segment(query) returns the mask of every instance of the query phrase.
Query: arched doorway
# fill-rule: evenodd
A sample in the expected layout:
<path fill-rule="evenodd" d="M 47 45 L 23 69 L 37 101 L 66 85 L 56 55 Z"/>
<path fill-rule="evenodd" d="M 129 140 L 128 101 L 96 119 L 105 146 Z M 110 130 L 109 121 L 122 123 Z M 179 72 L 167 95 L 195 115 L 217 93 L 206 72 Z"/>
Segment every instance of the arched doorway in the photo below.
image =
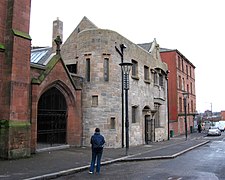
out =
<path fill-rule="evenodd" d="M 53 87 L 52 88 L 46 91 L 40 98 L 38 104 L 37 126 L 37 142 L 40 146 L 40 144 L 49 146 L 64 144 L 66 144 L 67 116 L 67 106 L 66 101 L 64 96 L 57 88 Z"/>

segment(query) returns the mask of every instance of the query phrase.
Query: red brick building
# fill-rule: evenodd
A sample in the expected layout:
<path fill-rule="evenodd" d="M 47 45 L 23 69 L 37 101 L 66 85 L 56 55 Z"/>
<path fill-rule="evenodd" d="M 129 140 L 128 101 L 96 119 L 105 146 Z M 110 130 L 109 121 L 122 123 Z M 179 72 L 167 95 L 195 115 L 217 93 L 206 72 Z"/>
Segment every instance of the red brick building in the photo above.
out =
<path fill-rule="evenodd" d="M 33 49 L 31 52 L 31 37 L 29 36 L 30 14 L 31 0 L 2 0 L 0 3 L 0 90 L 0 158 L 11 159 L 29 156 L 36 151 L 38 144 L 46 145 L 60 144 L 81 145 L 82 139 L 81 87 L 80 85 L 81 79 L 75 76 L 71 76 L 62 60 L 60 55 L 51 51 L 51 48 L 43 49 L 36 52 Z"/>
<path fill-rule="evenodd" d="M 188 93 L 187 104 L 187 129 L 189 133 L 194 126 L 194 118 L 196 110 L 196 105 L 195 82 L 195 66 L 182 54 L 177 50 L 164 49 L 162 48 L 160 52 L 161 57 L 163 62 L 167 63 L 170 72 L 168 75 L 168 82 L 169 104 L 169 127 L 170 131 L 173 131 L 175 136 L 185 133 L 185 125 L 184 120 L 185 116 L 184 105 L 184 98 L 183 93 L 186 92 Z"/>
<path fill-rule="evenodd" d="M 225 111 L 223 111 L 225 110 L 221 111 L 221 120 L 224 120 L 225 122 Z"/>

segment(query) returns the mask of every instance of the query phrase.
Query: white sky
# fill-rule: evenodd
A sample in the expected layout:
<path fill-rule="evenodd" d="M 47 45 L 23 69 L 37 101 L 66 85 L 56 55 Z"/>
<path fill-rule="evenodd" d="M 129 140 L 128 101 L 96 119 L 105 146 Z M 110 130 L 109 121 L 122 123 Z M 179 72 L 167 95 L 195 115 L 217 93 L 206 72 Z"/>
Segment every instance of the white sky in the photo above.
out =
<path fill-rule="evenodd" d="M 85 16 L 97 26 L 104 29 L 109 29 L 117 32 L 125 37 L 134 43 L 143 43 L 152 42 L 155 37 L 161 48 L 177 49 L 190 61 L 196 66 L 195 72 L 196 84 L 197 111 L 202 112 L 206 110 L 211 110 L 211 103 L 213 112 L 218 111 L 225 110 L 225 85 L 223 85 L 223 73 L 225 64 L 223 55 L 225 38 L 225 29 L 224 22 L 225 12 L 224 8 L 225 0 L 131 0 L 38 0 L 32 0 L 31 13 L 30 34 L 32 38 L 32 46 L 51 46 L 52 30 L 52 22 L 58 17 L 63 23 L 64 35 L 63 40 L 65 41 L 82 19 Z"/>

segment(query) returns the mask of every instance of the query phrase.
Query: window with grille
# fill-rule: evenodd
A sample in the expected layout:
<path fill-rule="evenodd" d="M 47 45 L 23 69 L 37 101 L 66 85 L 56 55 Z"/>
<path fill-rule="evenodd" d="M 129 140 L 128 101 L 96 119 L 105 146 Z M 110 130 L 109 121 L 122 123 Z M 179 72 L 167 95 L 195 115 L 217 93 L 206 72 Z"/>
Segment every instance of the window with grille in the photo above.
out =
<path fill-rule="evenodd" d="M 160 111 L 159 113 L 160 108 L 160 104 L 156 103 L 155 102 L 154 107 L 156 111 L 155 116 L 155 125 L 156 129 L 158 127 L 160 127 Z"/>
<path fill-rule="evenodd" d="M 163 75 L 161 74 L 159 74 L 159 84 L 162 88 L 164 86 Z"/>
<path fill-rule="evenodd" d="M 134 60 L 132 60 L 132 65 L 133 63 L 132 68 L 132 76 L 137 77 L 138 77 L 138 62 Z"/>
<path fill-rule="evenodd" d="M 136 123 L 137 121 L 137 106 L 132 106 L 132 123 Z"/>
<path fill-rule="evenodd" d="M 105 81 L 109 81 L 109 59 L 108 58 L 104 58 L 104 79 Z"/>
<path fill-rule="evenodd" d="M 86 79 L 89 83 L 90 81 L 90 70 L 91 72 L 90 67 L 90 59 L 88 59 L 90 58 L 86 59 Z"/>
<path fill-rule="evenodd" d="M 150 80 L 149 75 L 149 67 L 148 66 L 144 66 L 144 80 L 149 81 Z"/>

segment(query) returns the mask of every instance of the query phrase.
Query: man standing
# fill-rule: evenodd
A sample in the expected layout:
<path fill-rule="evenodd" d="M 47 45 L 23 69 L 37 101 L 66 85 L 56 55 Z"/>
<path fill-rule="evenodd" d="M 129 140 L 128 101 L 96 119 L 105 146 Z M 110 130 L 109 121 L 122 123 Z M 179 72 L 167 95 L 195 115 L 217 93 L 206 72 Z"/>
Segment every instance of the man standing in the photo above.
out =
<path fill-rule="evenodd" d="M 92 158 L 91 162 L 90 169 L 89 173 L 92 174 L 94 173 L 95 163 L 97 157 L 97 160 L 96 173 L 100 173 L 100 169 L 101 159 L 103 151 L 103 147 L 105 143 L 105 139 L 104 138 L 100 133 L 100 129 L 96 127 L 94 135 L 92 135 L 90 143 L 91 143 L 92 147 Z"/>

